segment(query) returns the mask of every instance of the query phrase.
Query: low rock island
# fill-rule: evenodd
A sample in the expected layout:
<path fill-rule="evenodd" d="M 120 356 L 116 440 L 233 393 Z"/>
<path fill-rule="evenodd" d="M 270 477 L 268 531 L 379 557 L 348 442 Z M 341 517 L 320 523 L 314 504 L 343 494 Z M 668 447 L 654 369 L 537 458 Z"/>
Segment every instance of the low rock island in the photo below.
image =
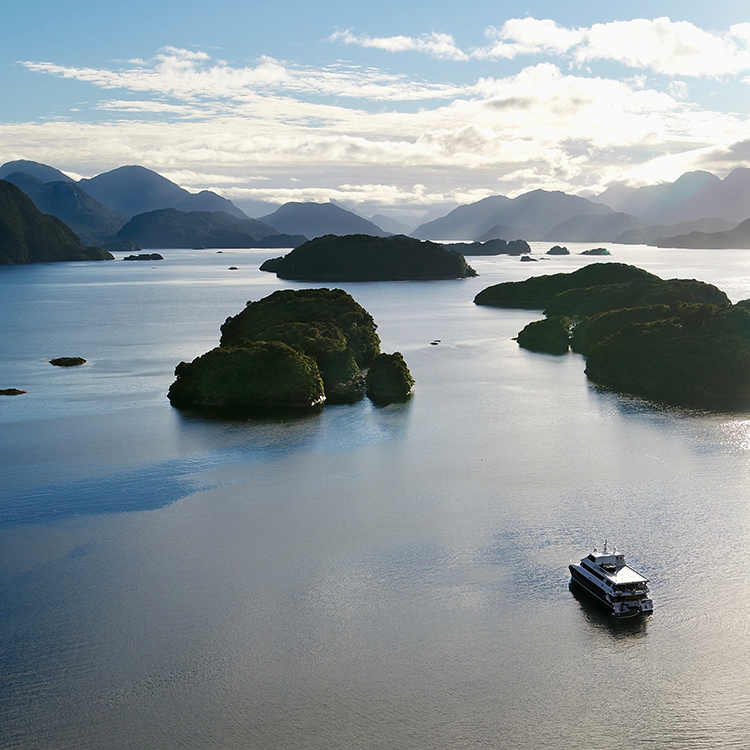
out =
<path fill-rule="evenodd" d="M 50 360 L 50 364 L 60 367 L 73 367 L 80 366 L 86 363 L 86 359 L 79 357 L 61 357 Z"/>
<path fill-rule="evenodd" d="M 391 392 L 376 385 L 375 390 L 380 403 L 407 397 L 413 381 L 400 355 L 381 355 L 377 327 L 368 312 L 342 289 L 322 289 L 280 290 L 256 302 L 249 302 L 243 311 L 224 322 L 219 346 L 189 363 L 181 362 L 175 370 L 176 378 L 167 395 L 174 406 L 204 409 L 259 411 L 287 408 L 298 409 L 318 406 L 325 402 L 333 403 L 352 402 L 362 397 L 365 391 L 364 371 L 383 356 L 398 357 L 403 367 L 402 381 L 408 383 L 408 389 Z"/>

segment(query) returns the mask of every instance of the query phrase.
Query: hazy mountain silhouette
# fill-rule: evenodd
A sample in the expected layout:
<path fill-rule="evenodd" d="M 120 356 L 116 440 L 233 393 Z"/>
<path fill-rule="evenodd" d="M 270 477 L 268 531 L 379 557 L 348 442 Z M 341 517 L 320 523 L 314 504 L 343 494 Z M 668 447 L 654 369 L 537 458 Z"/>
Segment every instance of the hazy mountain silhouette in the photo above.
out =
<path fill-rule="evenodd" d="M 750 249 L 750 219 L 746 219 L 734 228 L 728 231 L 708 233 L 704 232 L 692 232 L 687 234 L 658 239 L 649 244 L 661 247 L 677 248 L 738 249 Z"/>
<path fill-rule="evenodd" d="M 601 204 L 592 203 L 586 199 L 556 191 L 535 190 L 512 199 L 502 196 L 491 196 L 472 204 L 458 207 L 442 218 L 422 225 L 413 232 L 413 236 L 424 239 L 470 239 L 484 237 L 495 225 L 504 225 L 520 232 L 519 236 L 532 240 L 542 239 L 551 229 L 569 219 L 588 214 L 612 214 L 612 210 Z"/>
<path fill-rule="evenodd" d="M 7 162 L 0 167 L 0 179 L 6 179 L 6 176 L 19 172 L 30 175 L 44 183 L 56 181 L 71 182 L 76 182 L 71 178 L 56 168 L 33 161 L 25 160 L 16 160 Z"/>
<path fill-rule="evenodd" d="M 9 182 L 0 179 L 0 264 L 20 264 L 57 261 L 100 260 L 113 257 L 98 247 L 84 247 L 75 233 L 58 218 L 42 213 L 22 190 Z"/>
<path fill-rule="evenodd" d="M 622 185 L 614 185 L 592 200 L 607 205 L 615 210 L 633 214 L 650 223 L 673 224 L 703 218 L 713 217 L 738 222 L 750 217 L 750 169 L 738 168 L 729 173 L 723 180 L 706 171 L 695 171 L 684 174 L 674 182 L 633 188 Z"/>
<path fill-rule="evenodd" d="M 369 218 L 373 223 L 384 231 L 393 234 L 398 234 L 409 235 L 413 227 L 414 226 L 409 226 L 393 218 L 382 214 L 375 214 Z"/>
<path fill-rule="evenodd" d="M 548 241 L 583 242 L 598 242 L 613 241 L 625 231 L 635 229 L 639 229 L 648 225 L 645 221 L 629 214 L 617 212 L 606 214 L 591 214 L 573 217 L 562 222 L 550 230 L 542 239 Z"/>
<path fill-rule="evenodd" d="M 371 221 L 331 203 L 301 203 L 291 202 L 285 204 L 271 214 L 259 218 L 282 233 L 304 235 L 311 239 L 331 234 L 336 235 L 363 234 L 378 236 L 385 236 L 389 234 Z"/>
<path fill-rule="evenodd" d="M 141 166 L 124 166 L 88 179 L 83 179 L 78 184 L 91 196 L 105 205 L 130 217 L 146 212 L 167 208 L 172 208 L 183 211 L 222 211 L 241 219 L 249 218 L 230 201 L 210 191 L 203 191 L 193 194 L 153 171 Z"/>
<path fill-rule="evenodd" d="M 523 230 L 498 224 L 494 226 L 487 231 L 477 237 L 473 238 L 475 242 L 485 242 L 499 239 L 509 241 L 520 238 Z"/>
<path fill-rule="evenodd" d="M 270 226 L 256 219 L 240 219 L 223 212 L 184 212 L 171 208 L 137 214 L 117 232 L 117 240 L 123 242 L 128 241 L 140 246 L 154 249 L 203 247 L 218 248 L 282 247 L 293 247 L 306 241 L 306 237 L 281 234 Z"/>
<path fill-rule="evenodd" d="M 667 238 L 696 231 L 710 233 L 730 230 L 735 227 L 736 223 L 728 220 L 711 217 L 668 225 L 652 225 L 637 229 L 629 229 L 611 241 L 622 244 L 648 244 L 660 238 Z"/>
<path fill-rule="evenodd" d="M 94 245 L 108 242 L 129 219 L 126 215 L 109 208 L 88 195 L 77 183 L 68 181 L 43 182 L 27 173 L 16 172 L 7 176 L 6 180 L 17 186 L 27 194 L 42 213 L 53 215 L 65 222 L 79 237 L 84 245 Z"/>

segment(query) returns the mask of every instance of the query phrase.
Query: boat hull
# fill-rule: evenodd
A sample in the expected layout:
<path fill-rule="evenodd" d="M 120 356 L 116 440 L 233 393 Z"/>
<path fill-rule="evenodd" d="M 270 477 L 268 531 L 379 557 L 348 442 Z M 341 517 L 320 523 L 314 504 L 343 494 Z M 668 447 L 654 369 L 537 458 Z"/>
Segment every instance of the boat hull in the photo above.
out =
<path fill-rule="evenodd" d="M 577 566 L 570 564 L 569 568 L 571 575 L 572 582 L 599 604 L 610 612 L 616 619 L 626 619 L 651 614 L 651 609 L 642 609 L 639 603 L 638 608 L 630 608 L 624 611 L 618 611 L 606 595 L 603 590 L 590 580 L 579 570 Z"/>

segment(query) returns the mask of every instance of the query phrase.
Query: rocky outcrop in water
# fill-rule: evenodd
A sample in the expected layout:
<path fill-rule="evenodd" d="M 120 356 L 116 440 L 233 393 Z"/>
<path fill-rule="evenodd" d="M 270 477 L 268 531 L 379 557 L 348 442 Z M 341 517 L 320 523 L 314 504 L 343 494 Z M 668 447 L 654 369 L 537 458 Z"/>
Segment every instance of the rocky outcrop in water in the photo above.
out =
<path fill-rule="evenodd" d="M 80 366 L 86 363 L 86 359 L 79 357 L 61 357 L 50 360 L 49 363 L 58 367 L 75 367 Z"/>
<path fill-rule="evenodd" d="M 380 354 L 372 363 L 369 368 L 366 379 L 366 385 L 367 395 L 375 402 L 379 404 L 387 404 L 406 400 L 411 394 L 411 390 L 414 384 L 414 380 L 400 352 L 396 352 L 392 354 Z"/>
<path fill-rule="evenodd" d="M 168 397 L 174 406 L 215 409 L 237 409 L 255 411 L 279 408 L 308 408 L 326 402 L 350 402 L 361 398 L 365 390 L 365 380 L 361 371 L 376 361 L 380 352 L 380 342 L 373 319 L 350 295 L 339 289 L 308 289 L 304 290 L 280 290 L 256 302 L 250 302 L 238 315 L 228 318 L 222 327 L 220 346 L 189 363 L 181 362 L 175 370 L 176 378 L 169 391 Z"/>

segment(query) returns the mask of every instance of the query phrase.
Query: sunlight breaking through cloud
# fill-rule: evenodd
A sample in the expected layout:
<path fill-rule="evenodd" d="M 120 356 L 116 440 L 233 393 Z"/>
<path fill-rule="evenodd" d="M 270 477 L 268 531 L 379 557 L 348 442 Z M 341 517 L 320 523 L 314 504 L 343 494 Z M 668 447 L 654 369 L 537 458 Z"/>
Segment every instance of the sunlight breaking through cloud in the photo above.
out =
<path fill-rule="evenodd" d="M 434 32 L 417 37 L 399 35 L 377 38 L 348 31 L 334 32 L 327 42 L 394 53 L 411 52 L 443 58 L 441 78 L 428 79 L 340 60 L 316 67 L 263 56 L 248 64 L 233 64 L 200 50 L 164 46 L 150 59 L 133 59 L 103 67 L 78 67 L 50 61 L 26 61 L 20 64 L 33 73 L 86 83 L 99 92 L 86 106 L 45 121 L 0 123 L 6 158 L 33 158 L 86 174 L 136 162 L 172 174 L 190 175 L 181 183 L 196 189 L 215 187 L 224 194 L 266 200 L 335 199 L 378 206 L 407 202 L 421 206 L 496 193 L 511 195 L 534 188 L 597 191 L 613 180 L 642 183 L 674 178 L 693 168 L 726 170 L 749 163 L 747 117 L 692 101 L 696 77 L 737 76 L 750 69 L 750 24 L 738 24 L 723 35 L 664 18 L 595 24 L 587 28 L 565 28 L 551 21 L 525 17 L 486 30 L 487 45 L 464 52 L 452 35 Z M 587 69 L 597 61 L 616 62 L 638 71 L 626 78 Z M 450 70 L 466 70 L 468 62 L 486 75 L 450 77 Z"/>

